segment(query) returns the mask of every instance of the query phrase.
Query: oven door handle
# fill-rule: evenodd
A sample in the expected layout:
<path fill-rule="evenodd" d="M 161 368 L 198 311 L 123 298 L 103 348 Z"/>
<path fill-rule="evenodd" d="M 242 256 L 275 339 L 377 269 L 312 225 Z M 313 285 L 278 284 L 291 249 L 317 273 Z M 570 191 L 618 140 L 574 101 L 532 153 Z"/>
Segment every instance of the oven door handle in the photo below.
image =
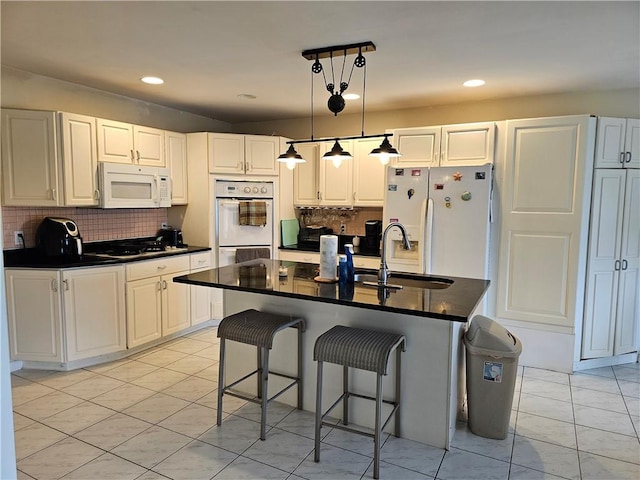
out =
<path fill-rule="evenodd" d="M 240 202 L 241 201 L 233 200 L 224 200 L 219 202 L 221 206 L 233 205 L 238 206 Z"/>

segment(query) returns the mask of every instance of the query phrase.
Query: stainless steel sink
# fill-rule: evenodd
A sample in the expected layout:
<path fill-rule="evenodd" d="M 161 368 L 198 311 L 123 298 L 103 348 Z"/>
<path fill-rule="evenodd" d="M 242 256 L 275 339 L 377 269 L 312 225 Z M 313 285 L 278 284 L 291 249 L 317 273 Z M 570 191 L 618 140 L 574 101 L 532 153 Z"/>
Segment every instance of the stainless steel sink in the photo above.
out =
<path fill-rule="evenodd" d="M 421 276 L 393 273 L 389 278 L 389 282 L 384 288 L 399 289 L 405 287 L 409 287 L 427 289 L 445 289 L 451 286 L 455 282 L 447 278 L 439 277 Z M 373 287 L 379 287 L 377 274 L 361 273 L 356 273 L 354 277 L 354 282 Z"/>

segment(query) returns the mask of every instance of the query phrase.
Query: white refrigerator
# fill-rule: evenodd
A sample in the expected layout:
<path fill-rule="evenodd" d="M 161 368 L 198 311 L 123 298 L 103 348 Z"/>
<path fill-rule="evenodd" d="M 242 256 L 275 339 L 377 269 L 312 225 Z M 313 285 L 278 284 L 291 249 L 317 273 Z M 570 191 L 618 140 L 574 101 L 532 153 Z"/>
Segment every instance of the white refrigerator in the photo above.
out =
<path fill-rule="evenodd" d="M 482 166 L 415 168 L 388 168 L 383 218 L 383 228 L 391 222 L 399 222 L 406 227 L 412 247 L 409 251 L 403 249 L 399 229 L 395 228 L 388 232 L 387 261 L 390 270 L 437 275 L 489 279 L 489 247 L 492 189 L 492 164 Z"/>

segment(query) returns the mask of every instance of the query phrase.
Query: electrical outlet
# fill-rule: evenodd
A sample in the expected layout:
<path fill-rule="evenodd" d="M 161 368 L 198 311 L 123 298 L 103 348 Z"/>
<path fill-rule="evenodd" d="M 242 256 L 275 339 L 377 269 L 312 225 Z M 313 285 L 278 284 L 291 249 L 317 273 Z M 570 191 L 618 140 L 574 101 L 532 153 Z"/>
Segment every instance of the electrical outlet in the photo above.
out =
<path fill-rule="evenodd" d="M 162 223 L 161 224 L 161 228 L 167 228 L 168 226 L 169 225 L 165 222 L 164 222 Z"/>
<path fill-rule="evenodd" d="M 24 235 L 23 231 L 14 231 L 14 245 L 17 246 L 24 246 L 23 241 L 24 243 Z"/>

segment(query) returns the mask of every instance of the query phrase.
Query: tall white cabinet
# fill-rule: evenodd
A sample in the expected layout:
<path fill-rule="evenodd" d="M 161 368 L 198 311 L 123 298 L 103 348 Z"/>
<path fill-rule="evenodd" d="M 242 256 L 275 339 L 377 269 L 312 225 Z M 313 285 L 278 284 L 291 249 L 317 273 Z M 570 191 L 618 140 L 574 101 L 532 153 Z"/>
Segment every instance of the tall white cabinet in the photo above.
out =
<path fill-rule="evenodd" d="M 638 120 L 606 118 L 599 119 L 590 226 L 590 236 L 584 322 L 581 355 L 582 360 L 616 356 L 638 351 L 638 326 L 640 318 L 640 171 L 634 161 L 638 153 L 638 148 L 632 144 L 638 141 Z"/>

